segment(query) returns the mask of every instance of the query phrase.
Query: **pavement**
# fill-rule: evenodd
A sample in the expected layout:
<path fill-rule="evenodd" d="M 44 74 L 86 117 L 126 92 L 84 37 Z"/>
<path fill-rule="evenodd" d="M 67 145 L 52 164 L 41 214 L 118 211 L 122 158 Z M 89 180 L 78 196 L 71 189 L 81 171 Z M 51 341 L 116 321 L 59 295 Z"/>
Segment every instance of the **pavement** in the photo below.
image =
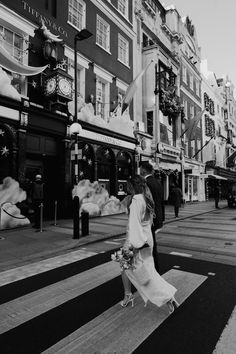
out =
<path fill-rule="evenodd" d="M 0 230 L 0 272 L 17 267 L 23 266 L 33 262 L 37 262 L 49 258 L 62 255 L 75 250 L 84 245 L 97 242 L 117 236 L 125 234 L 127 221 L 127 214 L 120 214 L 91 218 L 89 221 L 89 235 L 78 238 L 73 238 L 73 219 L 63 219 L 44 222 L 41 231 L 33 229 L 31 225 L 27 227 L 7 230 Z M 203 214 L 215 210 L 214 200 L 203 202 L 194 202 L 184 204 L 180 209 L 179 217 L 177 220 L 174 216 L 173 206 L 167 205 L 165 208 L 165 224 L 166 224 L 194 216 Z M 220 208 L 227 208 L 227 200 L 222 200 L 219 204 Z"/>

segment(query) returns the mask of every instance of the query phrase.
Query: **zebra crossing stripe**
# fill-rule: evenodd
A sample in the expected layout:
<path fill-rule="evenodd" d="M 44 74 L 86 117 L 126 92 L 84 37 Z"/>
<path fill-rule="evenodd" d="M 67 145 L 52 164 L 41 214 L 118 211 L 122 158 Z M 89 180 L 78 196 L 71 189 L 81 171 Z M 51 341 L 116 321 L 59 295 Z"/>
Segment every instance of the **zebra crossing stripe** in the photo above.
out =
<path fill-rule="evenodd" d="M 87 251 L 80 249 L 75 251 L 66 253 L 66 254 L 46 259 L 38 262 L 32 263 L 19 267 L 7 270 L 0 273 L 0 286 L 6 285 L 26 278 L 32 276 L 66 265 L 92 256 L 98 254 L 95 252 Z"/>
<path fill-rule="evenodd" d="M 235 354 L 236 352 L 236 305 L 227 324 L 223 331 L 219 340 L 213 352 L 213 354 Z"/>
<path fill-rule="evenodd" d="M 61 353 L 84 353 L 88 354 L 96 352 L 102 354 L 114 353 L 118 354 L 131 353 L 169 316 L 168 309 L 164 306 L 160 308 L 150 304 L 145 308 L 141 297 L 136 294 L 134 307 L 129 306 L 125 309 L 121 307 L 119 303 L 110 308 L 97 317 L 66 337 L 44 352 L 44 354 Z M 176 296 L 177 301 L 181 304 L 208 278 L 205 276 L 173 269 L 164 274 L 164 278 L 178 289 Z"/>

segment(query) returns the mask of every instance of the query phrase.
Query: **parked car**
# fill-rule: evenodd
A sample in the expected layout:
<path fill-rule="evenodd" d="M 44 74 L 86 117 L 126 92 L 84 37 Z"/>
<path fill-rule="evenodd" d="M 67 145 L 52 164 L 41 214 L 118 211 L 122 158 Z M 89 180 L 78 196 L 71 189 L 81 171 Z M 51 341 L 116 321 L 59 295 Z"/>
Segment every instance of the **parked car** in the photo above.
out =
<path fill-rule="evenodd" d="M 231 208 L 234 206 L 236 206 L 236 182 L 232 184 L 229 192 L 227 198 L 228 203 L 228 207 Z"/>

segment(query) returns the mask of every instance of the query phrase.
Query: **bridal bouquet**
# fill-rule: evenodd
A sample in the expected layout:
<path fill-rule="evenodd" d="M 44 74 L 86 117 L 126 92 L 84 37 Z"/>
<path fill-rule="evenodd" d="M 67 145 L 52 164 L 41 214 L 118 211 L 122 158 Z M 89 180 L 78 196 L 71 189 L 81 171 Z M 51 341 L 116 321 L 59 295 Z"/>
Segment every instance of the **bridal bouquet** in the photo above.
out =
<path fill-rule="evenodd" d="M 133 248 L 120 248 L 120 250 L 112 254 L 111 257 L 112 260 L 120 263 L 120 266 L 122 270 L 126 270 L 135 267 L 133 266 L 134 260 L 134 255 Z"/>

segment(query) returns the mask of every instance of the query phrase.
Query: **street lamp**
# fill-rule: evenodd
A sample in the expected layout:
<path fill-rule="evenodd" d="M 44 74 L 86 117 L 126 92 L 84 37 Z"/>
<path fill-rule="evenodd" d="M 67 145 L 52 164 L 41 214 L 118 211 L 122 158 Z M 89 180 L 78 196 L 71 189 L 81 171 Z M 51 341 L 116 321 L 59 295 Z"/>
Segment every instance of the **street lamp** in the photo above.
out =
<path fill-rule="evenodd" d="M 78 116 L 77 112 L 78 108 L 77 99 L 78 94 L 77 79 L 77 41 L 81 41 L 88 38 L 93 35 L 87 29 L 83 29 L 75 35 L 74 40 L 74 106 L 75 110 L 74 115 L 74 121 L 70 128 L 70 134 L 75 136 L 75 145 L 74 143 L 75 151 L 75 162 L 74 166 L 75 170 L 75 191 L 73 201 L 73 238 L 75 239 L 79 238 L 79 215 L 80 203 L 78 195 L 78 183 L 79 179 L 78 170 L 78 135 L 82 133 L 82 128 L 78 121 Z"/>

